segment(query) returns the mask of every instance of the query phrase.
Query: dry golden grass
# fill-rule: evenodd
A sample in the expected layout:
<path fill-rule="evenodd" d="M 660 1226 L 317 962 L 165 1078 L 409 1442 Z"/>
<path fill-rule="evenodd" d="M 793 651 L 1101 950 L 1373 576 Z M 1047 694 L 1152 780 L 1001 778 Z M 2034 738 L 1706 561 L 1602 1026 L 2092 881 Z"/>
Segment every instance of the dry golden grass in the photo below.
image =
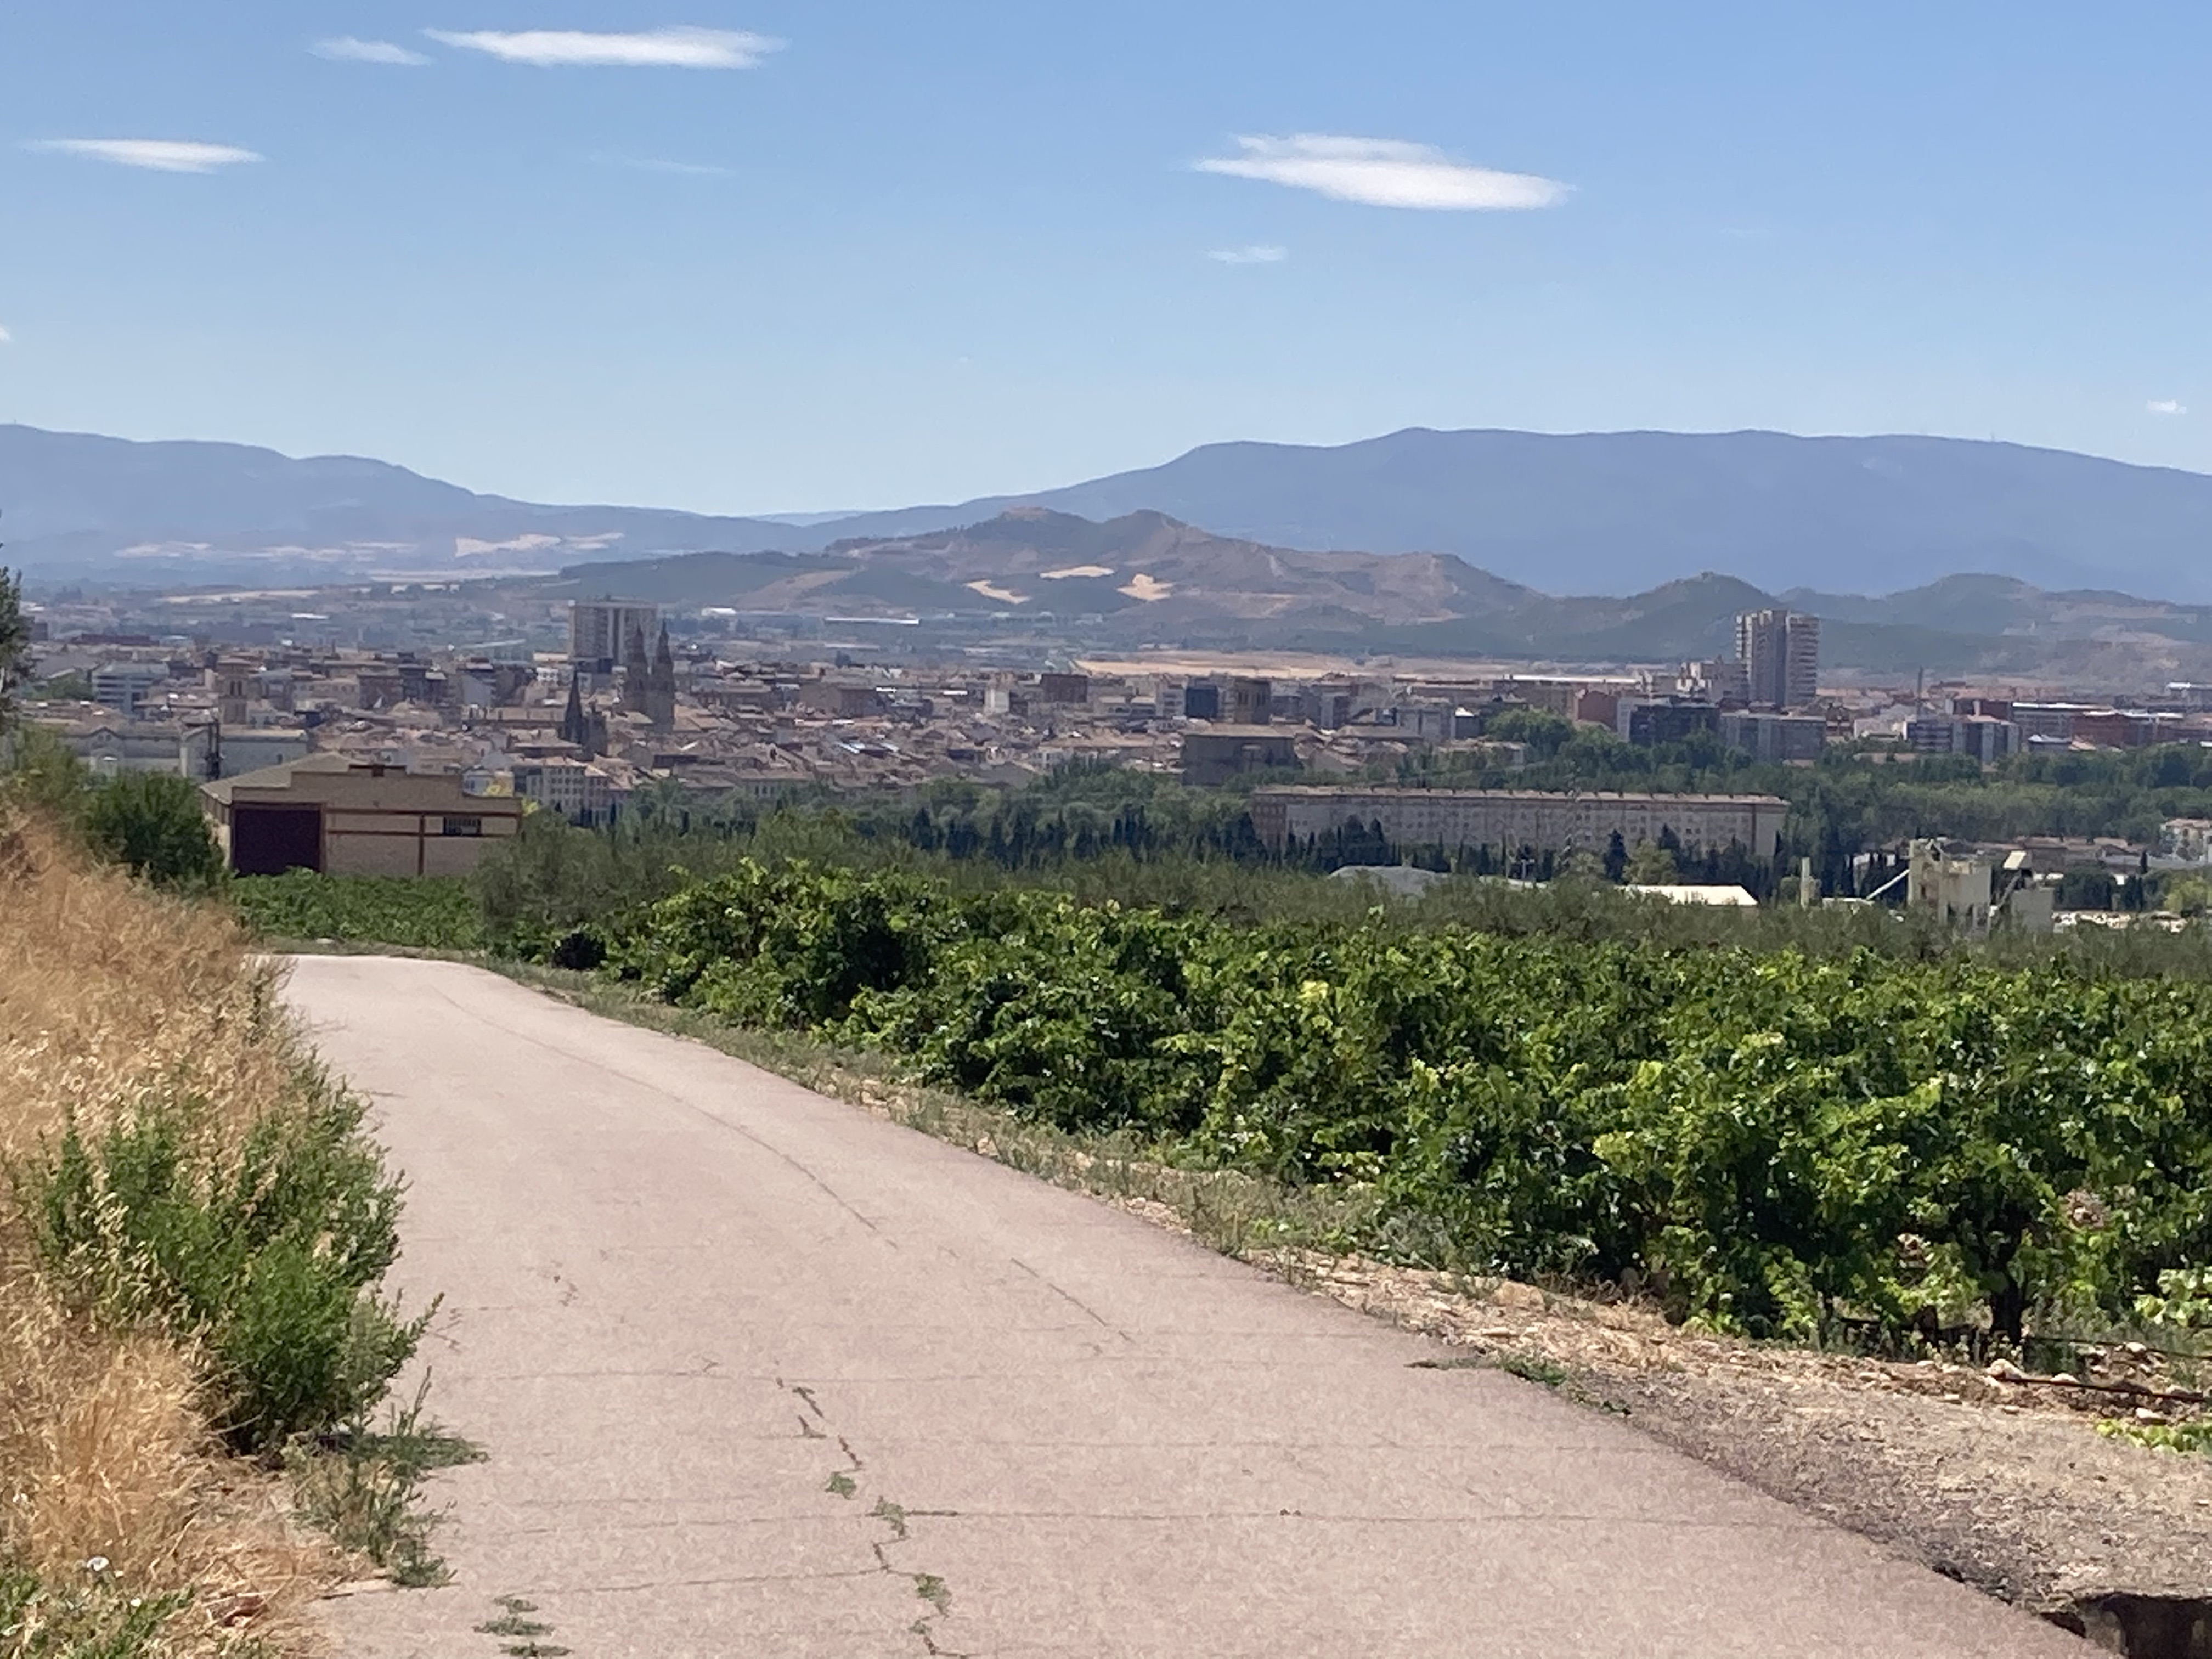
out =
<path fill-rule="evenodd" d="M 193 1355 L 159 1333 L 100 1331 L 57 1304 L 36 1271 L 16 1193 L 0 1184 L 0 1565 L 28 1570 L 64 1592 L 112 1584 L 118 1602 L 190 1588 L 196 1601 L 167 1620 L 149 1653 L 182 1656 L 231 1652 L 258 1640 L 267 1652 L 307 1651 L 312 1641 L 301 1609 L 337 1569 L 335 1553 L 290 1523 L 280 1478 L 222 1455 L 204 1418 Z M 195 1095 L 210 1105 L 216 1133 L 240 1130 L 295 1086 L 301 1057 L 274 1001 L 274 975 L 250 957 L 237 927 L 219 911 L 159 899 L 114 869 L 94 866 L 37 826 L 0 817 L 0 1163 L 12 1169 L 53 1142 L 70 1116 L 91 1128 L 147 1103 Z"/>

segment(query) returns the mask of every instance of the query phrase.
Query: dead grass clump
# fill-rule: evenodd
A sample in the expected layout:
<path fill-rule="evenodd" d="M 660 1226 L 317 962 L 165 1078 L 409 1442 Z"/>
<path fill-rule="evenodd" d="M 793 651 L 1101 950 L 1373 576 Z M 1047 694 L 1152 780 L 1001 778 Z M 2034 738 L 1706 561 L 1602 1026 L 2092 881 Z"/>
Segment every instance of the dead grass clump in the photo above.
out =
<path fill-rule="evenodd" d="M 104 1559 L 118 1577 L 143 1585 L 173 1578 L 205 1463 L 205 1429 L 193 1407 L 197 1380 L 190 1360 L 174 1344 L 149 1334 L 101 1335 L 62 1313 L 28 1276 L 16 1275 L 0 1294 L 0 1370 L 9 1383 L 0 1401 L 0 1468 L 6 1470 L 5 1511 L 0 1511 L 0 1546 L 9 1558 L 50 1578 L 65 1577 L 88 1560 Z"/>
<path fill-rule="evenodd" d="M 222 909 L 154 895 L 118 867 L 95 865 L 52 835 L 21 822 L 0 823 L 0 1158 L 14 1161 L 58 1133 L 72 1112 L 85 1130 L 96 1133 L 125 1101 L 199 1097 L 240 1127 L 283 1097 L 296 1057 L 275 1003 L 276 970 L 251 961 L 239 926 Z"/>

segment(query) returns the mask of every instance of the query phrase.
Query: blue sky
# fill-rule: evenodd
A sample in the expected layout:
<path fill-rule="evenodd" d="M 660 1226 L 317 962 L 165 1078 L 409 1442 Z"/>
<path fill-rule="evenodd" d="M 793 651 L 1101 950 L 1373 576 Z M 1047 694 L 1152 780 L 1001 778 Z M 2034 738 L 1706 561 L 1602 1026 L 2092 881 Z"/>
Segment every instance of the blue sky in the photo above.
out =
<path fill-rule="evenodd" d="M 2212 7 L 2189 3 L 1698 3 L 1120 0 L 1115 4 L 388 0 L 27 0 L 0 21 L 0 419 L 143 437 L 216 438 L 376 456 L 507 495 L 749 512 L 886 506 L 1069 483 L 1232 437 L 1334 443 L 1410 425 L 1925 432 L 1990 436 L 2212 471 Z"/>

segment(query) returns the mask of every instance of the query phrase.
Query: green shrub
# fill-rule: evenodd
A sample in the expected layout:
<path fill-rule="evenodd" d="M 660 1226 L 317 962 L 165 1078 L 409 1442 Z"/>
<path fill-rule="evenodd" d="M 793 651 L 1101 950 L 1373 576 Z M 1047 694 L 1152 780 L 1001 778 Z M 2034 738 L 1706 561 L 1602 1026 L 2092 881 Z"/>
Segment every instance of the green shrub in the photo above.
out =
<path fill-rule="evenodd" d="M 317 1079 L 302 1088 L 307 1104 L 270 1114 L 252 1127 L 236 1152 L 226 1152 L 197 1102 L 152 1103 L 94 1136 L 71 1124 L 49 1160 L 16 1173 L 45 1264 L 75 1299 L 103 1316 L 151 1320 L 204 1345 L 223 1403 L 216 1419 L 227 1438 L 240 1449 L 257 1450 L 356 1416 L 371 1406 L 412 1352 L 428 1317 L 405 1320 L 374 1289 L 397 1254 L 400 1189 L 362 1131 L 362 1104 Z"/>
<path fill-rule="evenodd" d="M 81 835 L 84 815 L 94 788 L 88 769 L 58 734 L 45 726 L 18 723 L 0 735 L 0 802 L 30 811 L 72 835 Z"/>
<path fill-rule="evenodd" d="M 126 773 L 94 790 L 85 805 L 82 820 L 87 840 L 100 857 L 128 866 L 137 875 L 163 887 L 202 890 L 221 881 L 224 869 L 223 858 L 201 810 L 198 787 L 190 780 L 173 773 Z"/>

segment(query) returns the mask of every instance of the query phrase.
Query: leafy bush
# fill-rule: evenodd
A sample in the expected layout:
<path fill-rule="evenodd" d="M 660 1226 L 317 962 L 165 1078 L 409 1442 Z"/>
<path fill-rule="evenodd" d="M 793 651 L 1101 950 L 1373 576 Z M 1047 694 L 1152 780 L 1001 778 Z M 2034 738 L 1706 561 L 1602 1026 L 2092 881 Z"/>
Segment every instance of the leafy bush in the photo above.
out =
<path fill-rule="evenodd" d="M 26 810 L 73 836 L 81 836 L 83 817 L 94 787 L 87 767 L 58 735 L 45 726 L 20 723 L 7 728 L 0 738 L 0 805 Z"/>
<path fill-rule="evenodd" d="M 283 875 L 236 878 L 229 892 L 242 918 L 262 936 L 279 939 L 380 944 L 414 949 L 467 951 L 481 948 L 484 937 L 481 915 L 468 884 L 459 878 L 352 876 L 337 876 L 296 869 Z"/>
<path fill-rule="evenodd" d="M 412 1352 L 426 1321 L 404 1319 L 374 1289 L 397 1254 L 400 1190 L 362 1132 L 362 1103 L 332 1087 L 314 1086 L 307 1105 L 264 1116 L 234 1146 L 213 1130 L 197 1104 L 153 1106 L 89 1137 L 72 1121 L 50 1159 L 17 1174 L 40 1256 L 76 1301 L 111 1318 L 154 1321 L 205 1346 L 223 1400 L 218 1426 L 236 1448 L 253 1451 L 359 1415 L 374 1403 Z"/>
<path fill-rule="evenodd" d="M 2212 1329 L 2212 1267 L 2197 1267 L 2160 1273 L 2156 1294 L 2138 1297 L 2134 1308 L 2137 1316 L 2148 1323 L 2185 1330 Z"/>
<path fill-rule="evenodd" d="M 198 786 L 176 773 L 126 773 L 94 790 L 82 813 L 84 832 L 96 854 L 129 866 L 134 873 L 161 886 L 201 890 L 221 881 L 224 869 L 223 858 L 202 812 Z"/>
<path fill-rule="evenodd" d="M 1833 957 L 1389 926 L 1243 926 L 1029 892 L 963 896 L 921 877 L 750 864 L 599 927 L 607 972 L 731 1021 L 811 1030 L 911 1056 L 925 1076 L 1071 1130 L 1140 1132 L 1170 1158 L 1374 1194 L 1379 1239 L 1419 1240 L 1431 1260 L 1477 1270 L 1643 1277 L 1686 1316 L 1750 1334 L 1808 1338 L 1850 1323 L 1901 1341 L 1918 1329 L 1977 1323 L 2014 1340 L 2039 1310 L 2126 1315 L 2171 1270 L 2212 1259 L 2212 987 L 2043 965 L 2022 972 L 1954 955 L 1922 963 L 1863 951 Z"/>

